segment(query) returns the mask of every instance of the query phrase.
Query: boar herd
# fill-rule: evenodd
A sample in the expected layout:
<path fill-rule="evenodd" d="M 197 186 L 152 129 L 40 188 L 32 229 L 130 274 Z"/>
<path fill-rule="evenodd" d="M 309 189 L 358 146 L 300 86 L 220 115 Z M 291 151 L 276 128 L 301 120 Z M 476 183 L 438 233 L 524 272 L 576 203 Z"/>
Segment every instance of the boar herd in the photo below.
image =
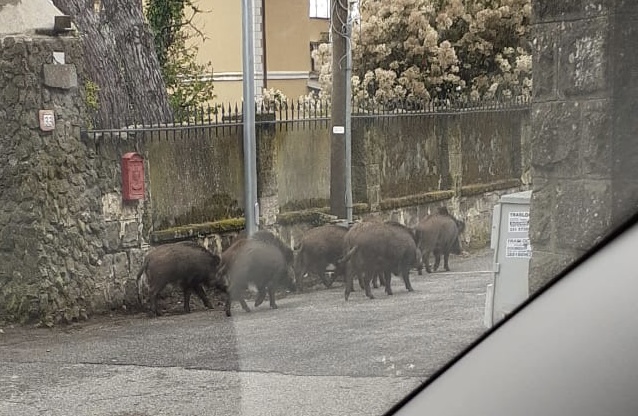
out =
<path fill-rule="evenodd" d="M 194 242 L 188 241 L 161 245 L 148 252 L 137 275 L 138 299 L 141 305 L 143 290 L 147 289 L 152 314 L 159 315 L 158 302 L 159 293 L 168 285 L 179 285 L 183 291 L 184 311 L 190 313 L 190 298 L 193 291 L 207 308 L 213 308 L 204 288 L 211 289 L 225 300 L 225 314 L 231 317 L 231 302 L 238 301 L 246 313 L 251 311 L 243 297 L 250 286 L 257 290 L 254 306 L 258 308 L 268 294 L 271 309 L 276 309 L 275 294 L 276 289 L 302 290 L 304 279 L 308 274 L 318 276 L 327 288 L 337 279 L 344 281 L 346 301 L 354 289 L 354 277 L 368 298 L 374 299 L 370 286 L 384 285 L 386 295 L 392 295 L 391 282 L 392 275 L 401 276 L 407 292 L 413 291 L 409 276 L 410 269 L 417 269 L 420 276 L 424 266 L 428 274 L 438 269 L 443 255 L 445 271 L 449 271 L 449 254 L 461 254 L 460 236 L 466 225 L 448 213 L 447 208 L 441 207 L 433 214 L 427 215 L 412 229 L 398 222 L 373 220 L 356 223 L 349 228 L 332 224 L 320 226 L 307 231 L 294 251 L 271 232 L 262 229 L 249 237 L 243 231 L 220 256 Z M 434 256 L 433 267 L 429 262 L 430 255 Z M 332 273 L 326 273 L 331 267 Z"/>

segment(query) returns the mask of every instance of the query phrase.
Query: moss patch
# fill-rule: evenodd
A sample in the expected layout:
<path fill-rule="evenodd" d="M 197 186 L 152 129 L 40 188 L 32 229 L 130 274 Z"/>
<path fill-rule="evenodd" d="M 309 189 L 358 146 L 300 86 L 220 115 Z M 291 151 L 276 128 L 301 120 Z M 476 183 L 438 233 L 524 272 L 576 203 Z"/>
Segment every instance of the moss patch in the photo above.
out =
<path fill-rule="evenodd" d="M 308 210 L 315 209 L 323 210 L 326 207 L 330 205 L 330 201 L 328 199 L 320 198 L 313 198 L 304 200 L 292 201 L 287 203 L 280 208 L 280 212 L 291 212 Z"/>
<path fill-rule="evenodd" d="M 509 179 L 483 184 L 479 184 L 462 186 L 461 191 L 461 195 L 463 196 L 480 195 L 488 192 L 505 189 L 518 187 L 522 185 L 520 179 Z"/>
<path fill-rule="evenodd" d="M 353 214 L 358 215 L 368 213 L 372 212 L 371 211 L 369 205 L 365 203 L 356 203 L 354 204 L 353 205 Z"/>
<path fill-rule="evenodd" d="M 173 223 L 181 226 L 190 227 L 190 224 L 200 224 L 207 220 L 213 219 L 216 223 L 227 219 L 235 219 L 244 215 L 243 210 L 239 205 L 237 200 L 226 194 L 215 194 L 206 199 L 202 204 L 192 207 L 189 213 L 175 218 Z M 167 228 L 171 226 L 165 221 L 160 225 L 159 229 Z"/>
<path fill-rule="evenodd" d="M 292 225 L 302 223 L 307 223 L 315 226 L 319 226 L 330 222 L 336 218 L 328 214 L 329 210 L 328 208 L 322 208 L 320 209 L 280 213 L 277 218 L 277 222 L 281 225 Z"/>
<path fill-rule="evenodd" d="M 153 244 L 170 242 L 183 240 L 198 236 L 204 236 L 212 234 L 221 234 L 229 232 L 239 231 L 245 227 L 245 218 L 231 218 L 218 221 L 175 227 L 151 233 L 151 241 Z"/>
<path fill-rule="evenodd" d="M 447 190 L 443 191 L 437 191 L 397 198 L 384 199 L 380 202 L 380 209 L 385 210 L 394 209 L 419 205 L 452 198 L 455 193 L 451 190 Z"/>
<path fill-rule="evenodd" d="M 329 222 L 335 219 L 336 217 L 330 214 L 330 206 L 323 206 L 321 207 L 302 210 L 288 211 L 281 211 L 277 218 L 277 222 L 282 225 L 292 225 L 300 223 L 312 223 L 313 221 L 321 225 Z M 353 206 L 353 214 L 358 215 L 371 212 L 367 203 L 355 203 Z"/>

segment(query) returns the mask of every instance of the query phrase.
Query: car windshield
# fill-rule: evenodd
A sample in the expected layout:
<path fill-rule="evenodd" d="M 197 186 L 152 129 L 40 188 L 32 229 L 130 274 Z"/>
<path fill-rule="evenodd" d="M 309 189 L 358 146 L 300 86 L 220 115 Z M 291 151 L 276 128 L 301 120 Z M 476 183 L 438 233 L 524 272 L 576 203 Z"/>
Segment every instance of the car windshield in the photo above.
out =
<path fill-rule="evenodd" d="M 95 415 L 358 415 L 383 414 L 635 213 L 637 204 L 635 124 L 636 64 L 629 47 L 638 43 L 638 8 L 631 2 L 559 2 L 552 0 L 311 0 L 307 1 L 149 0 L 0 0 L 0 352 L 0 414 Z"/>

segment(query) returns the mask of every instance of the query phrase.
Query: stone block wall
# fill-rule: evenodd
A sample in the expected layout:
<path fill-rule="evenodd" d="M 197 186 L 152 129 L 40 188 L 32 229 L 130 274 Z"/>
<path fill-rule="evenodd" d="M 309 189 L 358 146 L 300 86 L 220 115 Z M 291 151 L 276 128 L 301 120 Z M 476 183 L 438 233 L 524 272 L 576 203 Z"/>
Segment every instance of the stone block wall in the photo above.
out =
<path fill-rule="evenodd" d="M 0 96 L 4 102 L 0 109 L 0 320 L 39 322 L 46 325 L 85 318 L 91 314 L 119 307 L 137 296 L 130 278 L 140 263 L 148 231 L 144 229 L 144 203 L 123 204 L 121 198 L 120 158 L 124 151 L 135 150 L 135 142 L 119 141 L 117 147 L 99 146 L 80 132 L 85 123 L 84 112 L 82 53 L 80 39 L 76 37 L 24 36 L 0 37 Z M 52 131 L 41 131 L 39 124 L 39 110 L 54 111 L 55 127 Z M 65 65 L 53 64 L 53 52 L 64 52 Z"/>
<path fill-rule="evenodd" d="M 86 315 L 91 299 L 87 299 L 72 310 L 67 309 L 68 297 L 79 298 L 88 293 L 92 283 L 90 277 L 96 270 L 103 253 L 102 240 L 104 229 L 100 217 L 100 196 L 96 175 L 86 174 L 91 170 L 90 153 L 80 137 L 82 100 L 77 84 L 66 84 L 54 76 L 44 77 L 46 64 L 53 64 L 53 51 L 64 51 L 70 71 L 80 71 L 78 64 L 81 60 L 81 48 L 76 39 L 39 36 L 6 36 L 0 40 L 0 95 L 5 103 L 0 110 L 0 186 L 1 192 L 0 237 L 0 313 L 10 318 L 18 316 L 38 319 L 48 312 L 64 317 Z M 51 132 L 40 131 L 38 113 L 40 109 L 54 110 L 56 128 Z"/>
<path fill-rule="evenodd" d="M 538 0 L 533 3 L 534 17 L 533 35 L 534 101 L 532 108 L 532 123 L 531 160 L 533 172 L 533 192 L 531 206 L 530 237 L 534 253 L 530 265 L 530 293 L 535 291 L 604 237 L 607 233 L 633 213 L 638 205 L 637 178 L 638 161 L 635 138 L 638 123 L 635 115 L 638 80 L 635 75 L 636 59 L 632 46 L 638 44 L 638 6 L 635 2 L 610 0 L 558 2 L 551 0 Z"/>

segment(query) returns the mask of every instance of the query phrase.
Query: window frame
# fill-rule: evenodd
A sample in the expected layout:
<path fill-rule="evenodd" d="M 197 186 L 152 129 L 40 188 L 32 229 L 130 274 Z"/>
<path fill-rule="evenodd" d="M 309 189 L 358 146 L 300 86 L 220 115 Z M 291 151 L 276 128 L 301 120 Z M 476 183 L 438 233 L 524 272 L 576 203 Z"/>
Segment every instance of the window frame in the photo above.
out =
<path fill-rule="evenodd" d="M 330 7 L 331 0 L 309 0 L 309 19 L 330 19 L 331 12 Z M 321 4 L 325 4 L 325 8 L 326 12 L 325 16 L 318 13 Z"/>

